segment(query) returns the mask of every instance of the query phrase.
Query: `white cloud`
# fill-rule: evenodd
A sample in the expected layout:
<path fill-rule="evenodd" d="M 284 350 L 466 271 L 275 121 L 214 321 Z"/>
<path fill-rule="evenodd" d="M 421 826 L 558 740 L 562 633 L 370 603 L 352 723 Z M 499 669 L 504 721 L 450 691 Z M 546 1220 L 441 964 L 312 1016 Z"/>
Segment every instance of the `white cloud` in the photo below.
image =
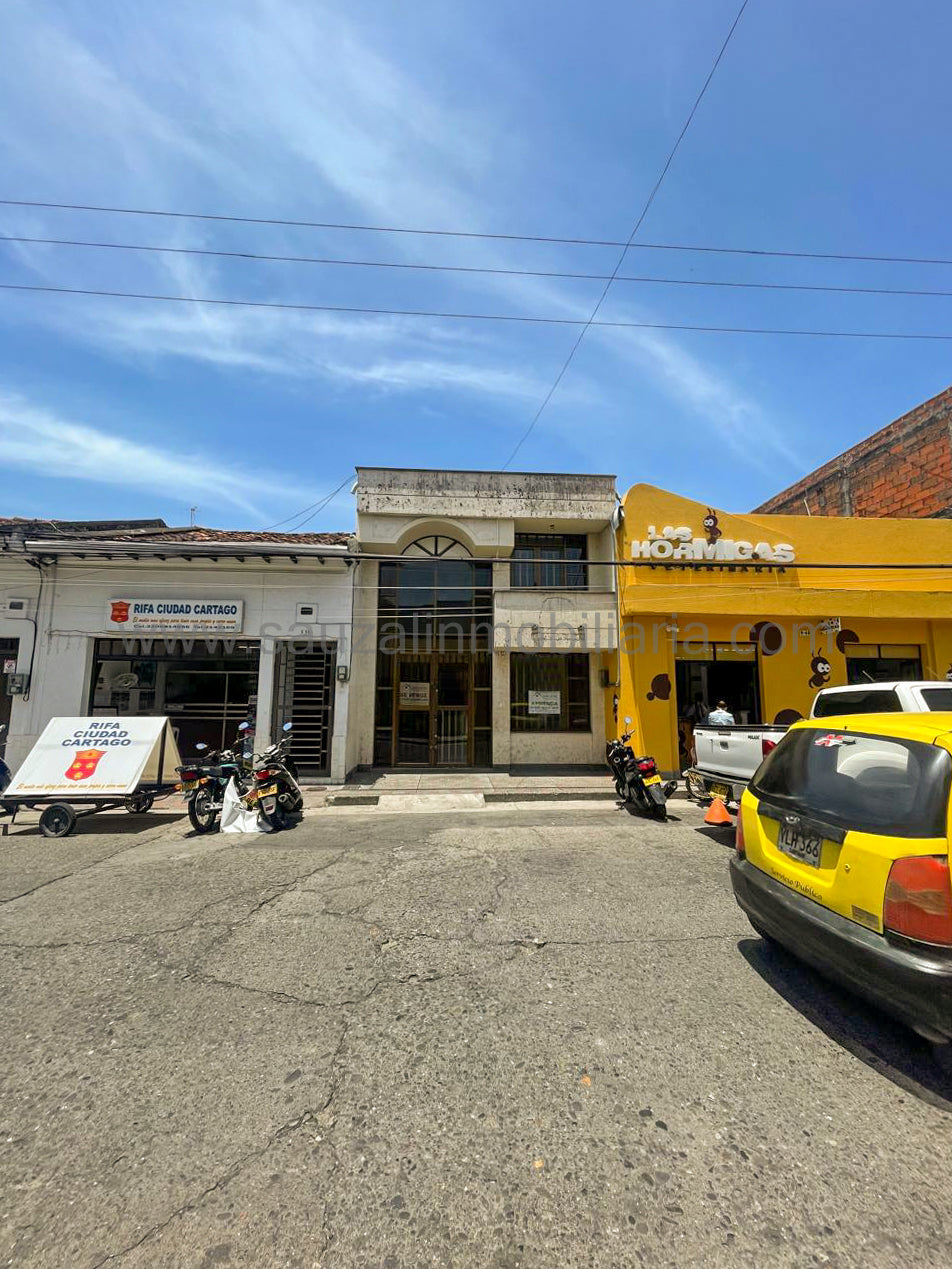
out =
<path fill-rule="evenodd" d="M 184 452 L 142 443 L 39 409 L 18 396 L 0 396 L 0 451 L 5 469 L 21 469 L 42 475 L 117 486 L 214 505 L 236 508 L 260 520 L 265 518 L 256 497 L 311 502 L 314 495 L 277 477 L 269 477 L 252 464 L 246 472 L 225 466 L 213 452 Z"/>
<path fill-rule="evenodd" d="M 47 172 L 82 201 L 377 223 L 497 229 L 508 226 L 523 190 L 533 186 L 532 150 L 525 148 L 526 185 L 512 188 L 507 205 L 491 196 L 499 151 L 523 145 L 513 100 L 414 72 L 412 56 L 395 52 L 384 19 L 360 22 L 359 10 L 311 0 L 237 0 L 231 5 L 173 5 L 125 16 L 120 6 L 109 25 L 69 25 L 68 12 L 35 1 L 14 5 L 6 28 L 8 73 L 0 82 L 0 157 L 23 186 L 48 187 Z M 516 437 L 541 400 L 577 332 L 437 321 L 47 296 L 11 300 L 17 320 L 37 323 L 122 361 L 149 366 L 168 358 L 297 383 L 312 379 L 355 392 L 459 392 L 517 412 Z M 413 308 L 461 309 L 586 317 L 602 284 L 470 275 L 389 275 L 383 271 L 233 264 L 183 257 L 29 248 L 20 253 L 17 266 L 55 284 L 186 294 Z M 680 414 L 696 424 L 696 441 L 723 442 L 745 463 L 764 469 L 779 461 L 800 466 L 780 430 L 714 355 L 702 360 L 668 332 L 590 330 L 579 356 L 535 430 L 553 445 L 579 438 L 577 404 L 599 397 L 629 403 L 646 382 L 664 392 Z M 339 235 L 122 217 L 56 217 L 30 212 L 30 227 L 70 236 L 274 252 L 518 267 L 526 256 L 501 244 L 397 236 Z M 499 86 L 492 47 L 474 49 L 474 82 Z M 536 220 L 547 206 L 543 189 L 533 203 Z M 15 230 L 19 214 L 4 208 L 3 223 Z"/>
<path fill-rule="evenodd" d="M 664 332 L 648 330 L 626 330 L 617 333 L 625 350 L 636 356 L 647 371 L 654 376 L 669 393 L 695 414 L 706 420 L 708 426 L 737 456 L 758 469 L 776 476 L 778 458 L 799 470 L 804 470 L 805 462 L 788 443 L 782 430 L 767 416 L 759 405 L 725 376 L 711 369 Z"/>

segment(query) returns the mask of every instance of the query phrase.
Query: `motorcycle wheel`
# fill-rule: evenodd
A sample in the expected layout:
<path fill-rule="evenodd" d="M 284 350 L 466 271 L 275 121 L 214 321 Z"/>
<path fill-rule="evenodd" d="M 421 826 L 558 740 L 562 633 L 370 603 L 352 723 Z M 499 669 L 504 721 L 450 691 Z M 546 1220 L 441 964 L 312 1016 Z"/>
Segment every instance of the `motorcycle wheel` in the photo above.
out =
<path fill-rule="evenodd" d="M 188 802 L 188 816 L 195 832 L 201 834 L 205 834 L 214 831 L 218 824 L 218 811 L 214 809 L 212 794 L 203 786 L 195 792 Z"/>
<path fill-rule="evenodd" d="M 262 810 L 262 814 L 274 831 L 282 831 L 288 828 L 291 822 L 289 813 L 280 801 L 276 801 L 274 810 L 269 813 Z"/>

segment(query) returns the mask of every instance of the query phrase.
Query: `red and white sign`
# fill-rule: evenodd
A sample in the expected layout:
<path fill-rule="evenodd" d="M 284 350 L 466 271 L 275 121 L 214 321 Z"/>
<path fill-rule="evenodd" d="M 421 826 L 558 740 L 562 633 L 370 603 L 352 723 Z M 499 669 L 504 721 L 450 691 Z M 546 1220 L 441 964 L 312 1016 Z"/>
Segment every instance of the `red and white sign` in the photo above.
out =
<path fill-rule="evenodd" d="M 198 634 L 241 632 L 243 619 L 243 601 L 202 598 L 123 598 L 107 601 L 104 627 L 107 631 L 123 633 L 136 632 L 158 633 L 183 632 Z"/>
<path fill-rule="evenodd" d="M 62 796 L 65 801 L 87 796 L 103 798 L 132 793 L 141 785 L 168 782 L 175 779 L 175 768 L 182 764 L 168 718 L 163 717 L 93 718 L 59 718 L 51 720 L 5 791 L 6 795 Z"/>
<path fill-rule="evenodd" d="M 829 748 L 838 746 L 849 743 L 848 738 L 841 734 L 835 734 L 831 733 L 819 738 L 814 742 L 817 747 L 825 747 Z"/>

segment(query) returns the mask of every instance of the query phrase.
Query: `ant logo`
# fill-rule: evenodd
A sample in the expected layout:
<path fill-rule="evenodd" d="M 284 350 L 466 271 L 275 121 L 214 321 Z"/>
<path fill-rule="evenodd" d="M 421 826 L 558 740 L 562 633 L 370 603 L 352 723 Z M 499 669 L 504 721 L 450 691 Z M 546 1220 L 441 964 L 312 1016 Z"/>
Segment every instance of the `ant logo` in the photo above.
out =
<path fill-rule="evenodd" d="M 815 655 L 811 660 L 810 666 L 812 674 L 809 680 L 809 686 L 815 688 L 820 688 L 829 682 L 832 668 L 829 661 L 824 657 L 820 655 Z"/>
<path fill-rule="evenodd" d="M 706 540 L 709 545 L 715 545 L 718 539 L 722 537 L 722 532 L 719 526 L 717 513 L 713 509 L 709 507 L 707 513 L 703 519 L 702 524 L 706 534 Z"/>

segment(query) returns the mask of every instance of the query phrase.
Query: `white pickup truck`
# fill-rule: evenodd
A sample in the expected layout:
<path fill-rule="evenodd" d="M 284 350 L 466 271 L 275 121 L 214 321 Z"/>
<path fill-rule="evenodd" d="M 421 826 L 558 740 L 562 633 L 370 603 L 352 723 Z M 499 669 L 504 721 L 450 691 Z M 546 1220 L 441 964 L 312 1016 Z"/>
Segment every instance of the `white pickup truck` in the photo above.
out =
<path fill-rule="evenodd" d="M 726 801 L 738 801 L 744 789 L 764 758 L 776 745 L 787 730 L 786 726 L 770 725 L 717 727 L 706 725 L 694 728 L 695 766 L 683 773 L 689 794 L 702 802 L 718 795 Z M 952 682 L 936 681 L 890 681 L 820 689 L 813 702 L 810 717 L 834 717 L 867 713 L 952 711 Z"/>

